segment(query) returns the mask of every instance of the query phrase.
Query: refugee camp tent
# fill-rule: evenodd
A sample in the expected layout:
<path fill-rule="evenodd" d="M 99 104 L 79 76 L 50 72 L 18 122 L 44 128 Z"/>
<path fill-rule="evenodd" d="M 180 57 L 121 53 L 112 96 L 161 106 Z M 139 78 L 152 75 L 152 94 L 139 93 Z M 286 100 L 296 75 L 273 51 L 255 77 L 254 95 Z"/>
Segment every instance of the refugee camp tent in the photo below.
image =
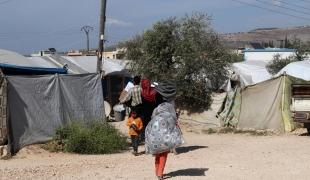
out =
<path fill-rule="evenodd" d="M 222 126 L 242 129 L 265 130 L 272 130 L 280 132 L 288 132 L 294 130 L 295 126 L 292 120 L 292 115 L 290 110 L 291 86 L 294 83 L 310 83 L 301 79 L 286 75 L 281 75 L 281 76 L 273 78 L 263 82 L 254 85 L 248 86 L 243 89 L 240 86 L 233 91 L 229 92 L 226 98 L 225 107 L 219 116 L 221 120 Z"/>
<path fill-rule="evenodd" d="M 0 145 L 2 145 L 6 143 L 7 141 L 7 105 L 7 84 L 6 80 L 1 72 L 0 73 Z"/>
<path fill-rule="evenodd" d="M 68 123 L 77 121 L 82 122 L 105 121 L 103 90 L 102 92 L 102 82 L 101 75 L 96 73 L 78 74 L 64 75 L 60 73 L 60 69 L 67 71 L 65 68 L 58 68 L 57 62 L 54 63 L 46 58 L 26 58 L 16 53 L 4 50 L 0 50 L 0 67 L 9 68 L 15 67 L 15 71 L 11 71 L 14 75 L 5 76 L 1 73 L 0 80 L 0 145 L 6 144 L 8 140 L 8 145 L 11 153 L 15 153 L 21 148 L 27 145 L 46 141 L 52 139 L 56 129 L 57 128 Z M 47 75 L 34 75 L 35 73 L 42 74 L 49 74 Z"/>
<path fill-rule="evenodd" d="M 272 75 L 268 72 L 266 68 L 267 62 L 265 61 L 242 61 L 244 62 L 233 63 L 232 66 L 232 70 L 239 76 L 239 80 L 241 84 L 242 87 L 244 87 L 262 82 L 272 78 Z"/>
<path fill-rule="evenodd" d="M 103 71 L 105 72 L 105 76 L 115 74 L 123 74 L 129 76 L 130 76 L 129 72 L 128 71 L 128 61 L 124 60 L 110 59 L 104 59 L 103 66 Z M 61 57 L 72 63 L 76 65 L 82 69 L 90 73 L 94 73 L 96 72 L 97 64 L 97 57 L 95 56 L 63 56 Z M 52 58 L 54 57 L 53 55 Z"/>
<path fill-rule="evenodd" d="M 129 68 L 129 60 L 105 59 L 104 58 L 103 67 L 104 74 L 103 83 L 104 99 L 109 102 L 111 106 L 113 106 L 118 103 L 118 99 L 122 90 L 123 90 L 128 81 L 131 79 L 131 75 L 128 70 Z M 65 66 L 68 70 L 68 73 L 72 74 L 95 73 L 97 66 L 97 56 L 62 56 L 55 54 L 53 55 L 38 57 L 31 57 L 27 58 L 33 60 L 35 58 L 39 61 L 41 58 L 41 61 L 49 61 L 55 64 L 58 64 L 59 67 Z"/>
<path fill-rule="evenodd" d="M 129 62 L 126 60 L 108 59 L 104 59 L 103 65 L 104 77 L 103 81 L 104 99 L 109 102 L 112 107 L 118 103 L 120 94 L 125 87 L 127 83 L 131 80 L 131 75 L 128 70 L 129 68 Z M 95 56 L 62 56 L 62 58 L 67 60 L 68 62 L 73 64 L 77 66 L 85 71 L 92 73 L 92 72 L 96 72 L 97 62 L 97 57 Z M 55 56 L 51 56 L 52 59 Z M 70 70 L 70 66 L 69 64 L 69 68 Z M 112 113 L 113 115 L 113 110 Z"/>
<path fill-rule="evenodd" d="M 104 104 L 100 74 L 65 75 L 54 74 L 56 75 L 34 76 L 10 76 L 6 77 L 8 84 L 8 98 L 9 116 L 8 123 L 10 124 L 9 129 L 9 145 L 11 145 L 11 152 L 16 152 L 21 148 L 27 145 L 35 143 L 42 142 L 52 139 L 56 129 L 61 126 L 71 122 L 80 121 L 85 122 L 100 121 L 104 121 Z"/>
<path fill-rule="evenodd" d="M 281 71 L 277 74 L 278 76 L 284 73 L 285 73 L 291 76 L 302 79 L 308 81 L 310 81 L 310 60 L 303 60 L 305 61 L 301 61 L 293 62 L 284 67 Z"/>
<path fill-rule="evenodd" d="M 34 74 L 38 75 L 49 74 L 56 74 L 54 73 L 62 74 L 66 74 L 67 70 L 61 67 L 61 68 L 50 62 L 46 61 L 40 61 L 40 62 L 29 59 L 17 53 L 11 51 L 0 49 L 0 67 L 3 73 L 7 75 L 30 75 Z"/>

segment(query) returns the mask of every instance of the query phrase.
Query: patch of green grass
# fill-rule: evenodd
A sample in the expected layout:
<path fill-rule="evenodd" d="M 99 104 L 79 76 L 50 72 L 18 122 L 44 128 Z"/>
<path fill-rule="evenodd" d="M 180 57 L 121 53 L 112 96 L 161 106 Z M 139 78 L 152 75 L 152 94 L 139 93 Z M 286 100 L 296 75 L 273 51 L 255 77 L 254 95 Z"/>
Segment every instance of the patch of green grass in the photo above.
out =
<path fill-rule="evenodd" d="M 121 151 L 127 149 L 128 145 L 126 142 L 126 137 L 119 132 L 114 126 L 108 124 L 98 123 L 93 123 L 88 125 L 79 123 L 75 123 L 73 124 L 69 124 L 56 130 L 56 134 L 52 142 L 42 145 L 43 148 L 53 152 L 63 151 L 84 154 L 107 154 L 116 153 Z"/>

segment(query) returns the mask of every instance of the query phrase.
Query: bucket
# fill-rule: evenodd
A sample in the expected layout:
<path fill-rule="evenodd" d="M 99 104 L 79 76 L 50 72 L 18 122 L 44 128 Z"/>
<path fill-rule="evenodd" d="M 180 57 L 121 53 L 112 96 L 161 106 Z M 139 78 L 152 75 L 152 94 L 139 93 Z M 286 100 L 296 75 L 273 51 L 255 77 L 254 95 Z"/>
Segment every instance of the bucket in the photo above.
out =
<path fill-rule="evenodd" d="M 114 111 L 114 115 L 115 121 L 123 121 L 125 118 L 125 112 L 126 114 L 124 106 L 120 104 L 117 104 L 119 105 L 115 105 L 113 108 Z"/>

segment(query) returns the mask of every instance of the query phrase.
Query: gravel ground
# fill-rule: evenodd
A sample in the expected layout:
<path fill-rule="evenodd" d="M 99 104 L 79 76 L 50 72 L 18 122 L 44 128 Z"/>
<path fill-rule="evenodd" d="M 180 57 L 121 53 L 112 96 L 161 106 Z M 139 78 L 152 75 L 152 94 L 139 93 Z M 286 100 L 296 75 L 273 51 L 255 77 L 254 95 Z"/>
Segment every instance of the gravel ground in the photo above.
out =
<path fill-rule="evenodd" d="M 264 179 L 268 180 L 273 179 L 289 180 L 293 179 L 298 180 L 308 180 L 310 175 L 310 155 L 309 151 L 310 147 L 310 137 L 306 136 L 300 136 L 304 130 L 289 134 L 284 135 L 262 136 L 253 136 L 246 134 L 211 134 L 211 135 L 200 133 L 196 128 L 197 131 L 188 132 L 184 129 L 184 136 L 186 143 L 184 146 L 177 149 L 179 155 L 169 154 L 168 160 L 165 171 L 167 179 L 196 179 L 223 180 L 231 179 L 234 180 L 260 180 Z M 36 146 L 30 146 L 23 149 L 15 156 L 9 160 L 0 160 L 0 180 L 23 179 L 92 179 L 105 180 L 126 179 L 133 180 L 148 179 L 146 180 L 156 179 L 154 172 L 154 158 L 150 155 L 146 155 L 134 156 L 128 151 L 122 153 L 110 155 L 82 155 L 62 153 L 50 153 Z M 124 131 L 125 129 L 122 123 L 114 123 Z M 138 150 L 143 151 L 143 146 L 140 146 Z"/>

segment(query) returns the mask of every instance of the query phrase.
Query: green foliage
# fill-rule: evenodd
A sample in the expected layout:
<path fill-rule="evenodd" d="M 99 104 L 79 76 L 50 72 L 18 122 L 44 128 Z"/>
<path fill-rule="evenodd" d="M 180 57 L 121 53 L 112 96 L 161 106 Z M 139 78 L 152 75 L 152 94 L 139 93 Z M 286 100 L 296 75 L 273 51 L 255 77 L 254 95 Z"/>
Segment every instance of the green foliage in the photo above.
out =
<path fill-rule="evenodd" d="M 232 53 L 231 55 L 230 53 L 230 58 L 229 58 L 231 61 L 231 63 L 241 62 L 245 60 L 244 59 L 243 55 L 238 54 L 234 53 Z"/>
<path fill-rule="evenodd" d="M 301 61 L 303 60 L 309 55 L 310 51 L 310 41 L 306 42 L 303 42 L 299 39 L 295 39 L 291 42 L 288 42 L 288 48 L 292 48 L 297 50 L 296 51 L 295 53 L 296 59 L 297 61 Z"/>
<path fill-rule="evenodd" d="M 125 55 L 125 59 L 128 59 L 133 60 L 131 59 L 137 60 L 141 60 L 141 59 L 143 55 L 142 51 L 141 44 L 143 41 L 142 36 L 138 35 L 137 35 L 131 40 L 126 42 L 122 42 L 118 44 L 118 47 L 121 48 L 125 48 L 127 49 Z"/>
<path fill-rule="evenodd" d="M 133 60 L 132 66 L 133 70 L 136 74 L 140 74 L 149 78 L 154 81 L 161 81 L 170 80 L 176 82 L 178 89 L 176 103 L 180 109 L 188 109 L 198 111 L 208 109 L 212 103 L 211 95 L 211 91 L 220 87 L 226 79 L 227 72 L 225 68 L 233 61 L 231 55 L 221 41 L 217 33 L 214 32 L 210 25 L 210 18 L 207 14 L 195 13 L 193 15 L 180 18 L 170 18 L 166 20 L 158 22 L 150 29 L 128 41 L 123 44 L 127 49 L 127 58 Z"/>
<path fill-rule="evenodd" d="M 56 130 L 56 134 L 54 140 L 46 144 L 43 148 L 47 149 L 51 151 L 62 151 L 78 153 L 83 154 L 105 154 L 116 153 L 127 148 L 126 137 L 121 134 L 116 128 L 108 124 L 94 123 L 89 125 L 81 124 L 69 124 Z"/>
<path fill-rule="evenodd" d="M 273 60 L 269 63 L 268 63 L 266 67 L 269 73 L 273 75 L 277 74 L 277 73 L 287 65 L 292 62 L 294 62 L 297 60 L 293 57 L 289 57 L 289 58 L 282 59 L 279 54 L 278 54 L 274 56 Z"/>
<path fill-rule="evenodd" d="M 291 48 L 296 50 L 295 55 L 284 59 L 279 56 L 281 55 L 278 55 L 274 56 L 273 60 L 266 66 L 269 73 L 274 74 L 272 75 L 276 74 L 283 68 L 287 65 L 292 62 L 299 61 L 303 61 L 306 57 L 310 55 L 310 41 L 306 42 L 303 42 L 299 39 L 294 39 L 293 41 L 289 41 L 286 37 L 285 41 L 285 45 L 287 48 Z"/>

